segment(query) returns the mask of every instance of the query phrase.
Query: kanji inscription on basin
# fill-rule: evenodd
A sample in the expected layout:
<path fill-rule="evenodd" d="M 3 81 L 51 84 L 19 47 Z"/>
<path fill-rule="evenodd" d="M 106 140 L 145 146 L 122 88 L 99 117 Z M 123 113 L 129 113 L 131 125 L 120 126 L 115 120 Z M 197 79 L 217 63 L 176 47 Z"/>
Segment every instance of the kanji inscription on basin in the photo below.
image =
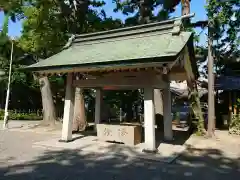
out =
<path fill-rule="evenodd" d="M 119 128 L 118 131 L 119 131 L 119 135 L 120 137 L 123 136 L 127 136 L 128 134 L 127 130 L 124 128 Z"/>
<path fill-rule="evenodd" d="M 131 125 L 119 125 L 101 124 L 97 124 L 97 135 L 99 140 L 110 141 L 121 142 L 128 145 L 135 145 L 141 142 L 141 129 L 139 126 Z"/>
<path fill-rule="evenodd" d="M 103 133 L 104 133 L 105 136 L 112 136 L 112 133 L 110 129 L 109 128 L 105 128 Z"/>

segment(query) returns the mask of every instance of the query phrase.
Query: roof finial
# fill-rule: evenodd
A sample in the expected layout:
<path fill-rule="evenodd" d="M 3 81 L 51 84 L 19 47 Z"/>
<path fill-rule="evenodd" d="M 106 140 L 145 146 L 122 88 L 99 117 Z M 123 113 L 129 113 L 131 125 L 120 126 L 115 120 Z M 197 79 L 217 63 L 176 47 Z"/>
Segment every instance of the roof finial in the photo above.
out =
<path fill-rule="evenodd" d="M 172 30 L 172 35 L 178 35 L 180 33 L 182 24 L 182 20 L 180 19 L 179 19 L 174 22 L 174 26 Z"/>

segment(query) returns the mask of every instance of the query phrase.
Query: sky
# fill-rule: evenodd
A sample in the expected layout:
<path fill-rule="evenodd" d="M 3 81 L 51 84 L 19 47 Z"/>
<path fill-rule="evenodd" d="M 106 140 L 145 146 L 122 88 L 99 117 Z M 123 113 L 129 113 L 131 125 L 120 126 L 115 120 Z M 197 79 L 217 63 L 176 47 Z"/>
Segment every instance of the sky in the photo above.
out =
<path fill-rule="evenodd" d="M 206 2 L 206 0 L 193 0 L 195 1 L 191 1 L 191 13 L 195 13 L 195 15 L 192 19 L 193 23 L 195 21 L 202 20 L 206 20 L 207 18 L 206 12 L 204 7 Z M 105 0 L 106 4 L 103 8 L 108 16 L 113 16 L 111 17 L 116 18 L 124 20 L 126 19 L 126 16 L 119 12 L 118 13 L 114 13 L 113 10 L 115 6 L 112 2 L 112 0 Z M 13 37 L 17 37 L 21 36 L 22 24 L 21 20 L 14 23 L 15 22 L 10 21 L 9 24 L 9 36 Z M 181 5 L 177 6 L 177 7 L 175 12 L 171 14 L 171 17 L 174 17 L 181 16 Z M 205 44 L 206 40 L 204 33 L 203 32 L 200 38 L 200 44 Z M 0 27 L 2 26 L 4 18 L 4 15 L 1 11 L 0 13 Z M 199 29 L 197 29 L 197 33 L 199 33 L 202 31 Z"/>

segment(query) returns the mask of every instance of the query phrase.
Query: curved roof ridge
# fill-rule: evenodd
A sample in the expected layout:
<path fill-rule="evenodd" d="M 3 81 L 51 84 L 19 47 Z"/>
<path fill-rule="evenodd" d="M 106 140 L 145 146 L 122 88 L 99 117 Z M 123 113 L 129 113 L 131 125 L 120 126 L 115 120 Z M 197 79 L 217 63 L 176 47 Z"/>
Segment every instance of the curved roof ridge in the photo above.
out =
<path fill-rule="evenodd" d="M 79 39 L 92 37 L 104 35 L 108 35 L 117 33 L 126 32 L 133 32 L 133 33 L 137 30 L 148 29 L 154 27 L 163 26 L 164 28 L 164 25 L 170 25 L 174 26 L 174 22 L 177 21 L 190 18 L 194 16 L 196 14 L 189 14 L 187 15 L 186 15 L 178 17 L 163 21 L 156 22 L 145 24 L 133 26 L 120 28 L 109 30 L 97 32 L 91 33 L 85 33 L 80 35 L 76 35 L 75 38 L 75 40 Z"/>

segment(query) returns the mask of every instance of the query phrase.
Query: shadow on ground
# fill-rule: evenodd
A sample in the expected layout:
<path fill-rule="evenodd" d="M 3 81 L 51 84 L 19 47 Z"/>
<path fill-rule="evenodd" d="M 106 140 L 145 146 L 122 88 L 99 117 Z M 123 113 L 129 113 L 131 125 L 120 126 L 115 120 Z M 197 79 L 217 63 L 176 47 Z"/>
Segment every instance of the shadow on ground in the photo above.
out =
<path fill-rule="evenodd" d="M 172 141 L 164 141 L 164 133 L 163 129 L 157 129 L 155 130 L 156 138 L 156 144 L 157 148 L 162 143 L 176 145 L 182 145 L 190 138 L 191 134 L 191 132 L 189 132 L 173 130 L 173 134 L 174 140 Z M 97 134 L 95 130 L 93 125 L 89 125 L 86 130 L 81 132 L 73 132 L 73 134 L 81 135 L 81 137 L 75 138 L 72 140 L 78 140 L 79 138 L 83 138 L 89 136 L 97 136 Z M 141 131 L 141 135 L 142 141 L 141 140 L 142 144 L 145 140 L 144 139 L 144 128 L 142 128 Z M 115 143 L 117 143 L 116 141 Z"/>
<path fill-rule="evenodd" d="M 51 150 L 47 150 L 42 154 L 33 160 L 20 164 L 4 167 L 0 169 L 0 179 L 14 180 L 12 179 L 21 180 L 86 180 L 93 180 L 97 179 L 110 180 L 168 180 L 177 179 L 212 180 L 239 179 L 240 175 L 239 168 L 239 159 L 231 159 L 224 156 L 223 152 L 216 149 L 196 149 L 189 146 L 188 148 L 188 152 L 183 154 L 177 161 L 171 164 L 165 164 L 156 162 L 137 159 L 132 159 L 126 156 L 112 156 L 109 154 L 95 154 L 89 153 L 87 154 L 80 150 L 59 150 L 55 151 Z M 109 152 L 114 151 L 122 151 L 122 149 L 115 145 L 109 146 Z"/>

